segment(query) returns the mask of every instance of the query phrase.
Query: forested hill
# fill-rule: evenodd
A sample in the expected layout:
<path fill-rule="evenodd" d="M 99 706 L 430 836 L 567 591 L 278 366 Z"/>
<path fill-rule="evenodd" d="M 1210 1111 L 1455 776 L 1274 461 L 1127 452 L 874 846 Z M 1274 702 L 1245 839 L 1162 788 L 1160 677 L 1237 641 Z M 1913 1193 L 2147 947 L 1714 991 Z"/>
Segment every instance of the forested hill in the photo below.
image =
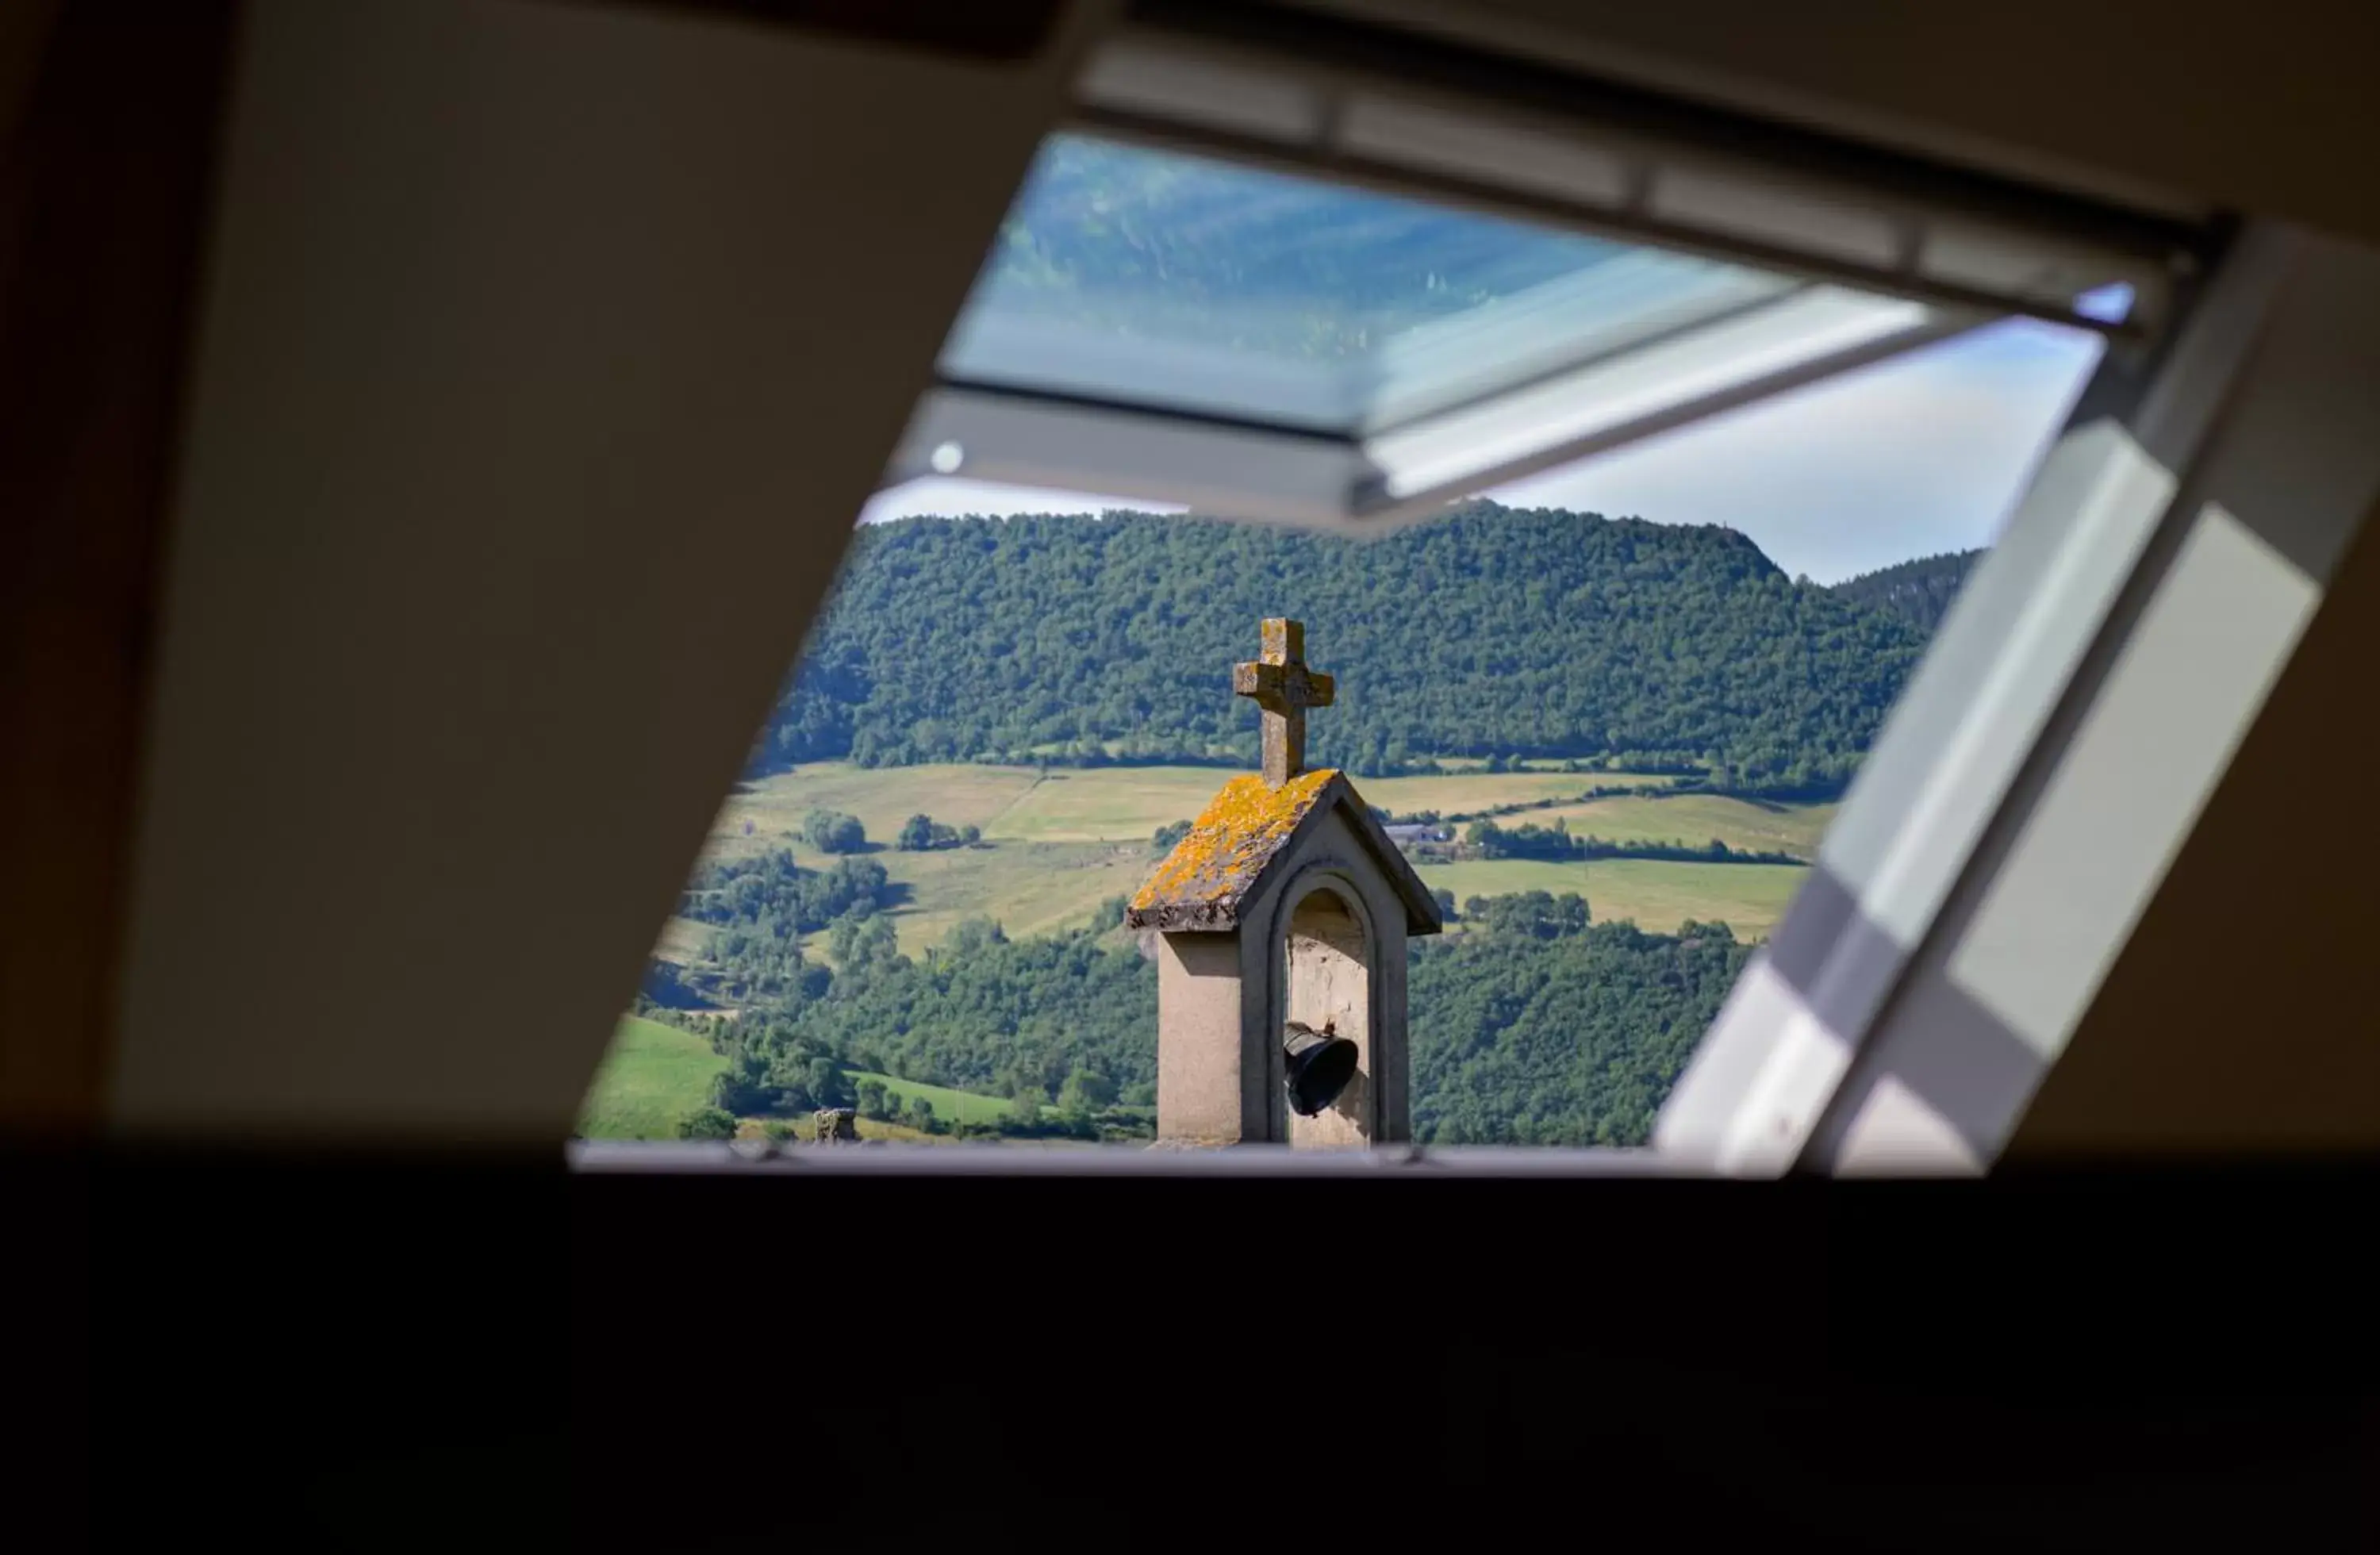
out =
<path fill-rule="evenodd" d="M 1259 617 L 1287 613 L 1307 622 L 1309 659 L 1338 678 L 1338 702 L 1311 722 L 1312 759 L 1372 771 L 1433 755 L 1613 757 L 1724 763 L 1739 784 L 1827 784 L 1849 773 L 1914 663 L 1925 634 L 1897 613 L 1786 576 L 1738 532 L 1483 504 L 1373 541 L 1138 514 L 906 520 L 870 527 L 856 537 L 836 595 L 762 738 L 762 764 L 842 757 L 876 764 L 974 759 L 1104 759 L 1103 743 L 1128 759 L 1257 759 L 1257 709 L 1230 694 L 1230 665 L 1255 655 Z"/>
<path fill-rule="evenodd" d="M 1896 613 L 1930 637 L 1985 552 L 1980 549 L 1914 559 L 1848 579 L 1834 586 L 1834 592 L 1863 604 Z"/>

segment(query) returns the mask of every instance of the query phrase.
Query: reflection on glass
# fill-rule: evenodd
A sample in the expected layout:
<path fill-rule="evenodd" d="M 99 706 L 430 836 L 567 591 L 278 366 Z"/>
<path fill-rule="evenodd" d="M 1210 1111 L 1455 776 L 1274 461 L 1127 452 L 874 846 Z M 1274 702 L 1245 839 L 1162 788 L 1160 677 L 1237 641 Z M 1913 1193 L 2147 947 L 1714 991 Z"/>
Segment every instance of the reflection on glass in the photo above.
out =
<path fill-rule="evenodd" d="M 942 376 L 953 382 L 1132 403 L 1340 434 L 1368 434 L 1776 298 L 1797 285 L 1787 278 L 1181 155 L 1059 136 L 1048 143 L 1010 214 L 976 292 L 943 353 Z"/>

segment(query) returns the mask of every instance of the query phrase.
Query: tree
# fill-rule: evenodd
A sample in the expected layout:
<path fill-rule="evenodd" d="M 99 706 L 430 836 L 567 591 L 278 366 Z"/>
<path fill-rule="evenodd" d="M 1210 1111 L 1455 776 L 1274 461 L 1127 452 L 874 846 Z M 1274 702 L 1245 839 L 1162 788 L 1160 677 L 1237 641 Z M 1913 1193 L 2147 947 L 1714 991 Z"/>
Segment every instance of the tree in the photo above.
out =
<path fill-rule="evenodd" d="M 1831 591 L 1839 596 L 1893 612 L 1930 634 L 1956 597 L 1972 568 L 1985 553 L 1980 550 L 1911 560 L 1834 585 Z"/>
<path fill-rule="evenodd" d="M 1751 951 L 1723 924 L 1685 923 L 1674 936 L 1642 932 L 1633 923 L 1596 924 L 1582 896 L 1540 892 L 1467 899 L 1463 934 L 1415 941 L 1409 948 L 1413 1102 L 1417 1137 L 1444 1143 L 1644 1144 L 1655 1113 Z M 1116 1105 L 1150 1106 L 1156 1095 L 1157 970 L 1131 943 L 1080 931 L 1008 941 L 985 938 L 927 961 L 892 955 L 839 978 L 832 997 L 773 1012 L 751 1009 L 719 1031 L 739 1073 L 757 1072 L 779 1108 L 827 1103 L 857 1069 L 1009 1099 L 1008 1126 L 1083 1135 L 1126 1125 Z M 907 1105 L 880 1080 L 855 1087 L 864 1111 L 875 1084 L 887 1110 L 940 1133 L 948 1120 Z M 810 1096 L 814 1076 L 829 1095 Z M 890 931 L 881 917 L 865 926 Z"/>
<path fill-rule="evenodd" d="M 804 833 L 812 846 L 824 853 L 843 855 L 856 853 L 866 846 L 866 837 L 862 823 L 856 818 L 843 812 L 815 808 L 805 818 Z"/>
<path fill-rule="evenodd" d="M 777 1099 L 770 1092 L 765 1056 L 747 1051 L 736 1054 L 728 1068 L 711 1077 L 711 1106 L 733 1115 L 761 1111 Z"/>
<path fill-rule="evenodd" d="M 741 993 L 779 991 L 777 985 L 808 984 L 797 935 L 826 927 L 840 916 L 870 914 L 892 903 L 894 890 L 882 865 L 872 859 L 845 857 L 824 872 L 798 868 L 790 851 L 781 850 L 753 857 L 709 864 L 697 869 L 679 903 L 679 915 L 729 931 L 713 937 L 705 959 L 735 962 L 740 969 L 761 980 Z"/>
<path fill-rule="evenodd" d="M 911 815 L 901 828 L 896 839 L 895 847 L 905 851 L 927 851 L 934 845 L 934 824 L 929 815 L 919 813 Z"/>
<path fill-rule="evenodd" d="M 732 1140 L 737 1134 L 738 1121 L 735 1115 L 717 1106 L 705 1106 L 681 1118 L 676 1126 L 677 1136 L 683 1139 L 711 1140 Z"/>
<path fill-rule="evenodd" d="M 1062 1111 L 1071 1114 L 1080 1115 L 1102 1110 L 1115 1102 L 1116 1084 L 1103 1070 L 1088 1067 L 1077 1067 L 1069 1074 L 1059 1093 L 1058 1105 Z"/>
<path fill-rule="evenodd" d="M 977 915 L 960 919 L 946 932 L 941 949 L 948 954 L 958 956 L 971 955 L 988 946 L 1005 942 L 1004 931 L 997 921 Z"/>
<path fill-rule="evenodd" d="M 861 916 L 854 914 L 836 920 L 830 929 L 829 950 L 844 978 L 865 975 L 869 969 L 898 959 L 897 934 L 887 918 L 874 915 Z"/>
<path fill-rule="evenodd" d="M 907 1097 L 905 1111 L 905 1115 L 911 1125 L 929 1133 L 934 1132 L 935 1110 L 930 1100 L 920 1095 L 913 1093 Z"/>
<path fill-rule="evenodd" d="M 805 1081 L 814 1107 L 829 1107 L 847 1105 L 854 1099 L 848 1075 L 832 1057 L 820 1055 L 808 1059 L 805 1067 Z"/>
<path fill-rule="evenodd" d="M 1450 888 L 1439 887 L 1432 890 L 1432 896 L 1439 909 L 1441 919 L 1448 922 L 1456 921 L 1458 917 L 1455 896 Z"/>
<path fill-rule="evenodd" d="M 968 847 L 978 846 L 981 841 L 981 833 L 979 828 L 973 824 L 966 824 L 959 829 L 959 841 L 961 845 Z"/>
<path fill-rule="evenodd" d="M 1645 934 L 1628 922 L 1597 926 L 1565 911 L 1545 916 L 1545 902 L 1500 912 L 1503 899 L 1492 899 L 1458 939 L 1419 942 L 1411 966 L 1415 1137 L 1426 1142 L 1550 1145 L 1638 1145 L 1648 1139 L 1656 1113 L 1751 952 L 1721 925 L 1684 924 L 1679 936 Z"/>
<path fill-rule="evenodd" d="M 892 1116 L 888 1107 L 886 1087 L 880 1081 L 866 1080 L 856 1086 L 856 1105 L 859 1115 L 873 1120 L 884 1120 Z"/>

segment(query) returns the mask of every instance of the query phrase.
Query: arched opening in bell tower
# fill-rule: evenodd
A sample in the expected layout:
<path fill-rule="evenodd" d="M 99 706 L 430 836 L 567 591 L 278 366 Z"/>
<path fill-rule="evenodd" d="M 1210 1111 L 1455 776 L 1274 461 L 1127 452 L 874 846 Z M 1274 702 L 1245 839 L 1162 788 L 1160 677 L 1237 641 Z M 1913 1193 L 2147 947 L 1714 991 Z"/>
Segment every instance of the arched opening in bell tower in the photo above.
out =
<path fill-rule="evenodd" d="M 1287 1139 L 1295 1147 L 1367 1146 L 1376 1136 L 1371 947 L 1366 914 L 1348 886 L 1317 881 L 1290 908 L 1281 940 L 1281 1024 L 1298 1023 L 1314 1032 L 1355 1043 L 1358 1054 L 1354 1076 L 1325 1109 L 1312 1116 L 1300 1115 L 1282 1099 Z"/>

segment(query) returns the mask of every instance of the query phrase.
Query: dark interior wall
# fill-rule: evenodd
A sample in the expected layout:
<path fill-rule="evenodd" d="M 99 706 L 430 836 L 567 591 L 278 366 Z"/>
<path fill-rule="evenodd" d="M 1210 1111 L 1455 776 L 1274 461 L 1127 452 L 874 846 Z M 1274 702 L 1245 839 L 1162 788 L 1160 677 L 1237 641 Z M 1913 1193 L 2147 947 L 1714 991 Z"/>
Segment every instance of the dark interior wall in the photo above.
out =
<path fill-rule="evenodd" d="M 0 8 L 0 1133 L 81 1134 L 98 1119 L 116 1004 L 115 986 L 131 860 L 130 826 L 147 700 L 161 552 L 177 438 L 179 395 L 234 6 L 227 3 L 114 3 Z"/>
<path fill-rule="evenodd" d="M 1073 7 L 1039 50 L 1016 60 L 925 51 L 748 18 L 772 7 L 554 4 L 550 0 L 253 0 L 245 8 L 174 521 L 109 1121 L 126 1134 L 560 1141 L 714 808 L 737 769 L 1028 157 L 1050 121 L 1090 8 Z"/>
<path fill-rule="evenodd" d="M 2380 673 L 2380 539 L 2367 522 L 2295 653 L 2072 1039 L 2029 1108 L 2004 1158 L 2013 1165 L 2098 1153 L 2122 1158 L 2380 1150 L 2380 995 L 2372 978 L 2374 938 L 2380 927 L 2371 882 L 2380 878 L 2380 834 L 2357 811 L 2360 779 L 2380 743 L 2374 677 Z"/>
<path fill-rule="evenodd" d="M 2246 5 L 2231 0 L 2127 0 L 2082 6 L 2036 0 L 1988 6 L 1909 5 L 1894 0 L 1811 0 L 1788 6 L 1752 0 L 1698 0 L 1656 6 L 1608 0 L 1302 0 L 1317 8 L 1362 12 L 1548 55 L 1748 110 L 1802 119 L 1892 144 L 2137 200 L 2173 196 L 2279 217 L 2380 243 L 2380 188 L 2358 166 L 2380 135 L 2380 104 L 2369 90 L 2367 63 L 2380 49 L 2380 12 L 2313 0 Z"/>

